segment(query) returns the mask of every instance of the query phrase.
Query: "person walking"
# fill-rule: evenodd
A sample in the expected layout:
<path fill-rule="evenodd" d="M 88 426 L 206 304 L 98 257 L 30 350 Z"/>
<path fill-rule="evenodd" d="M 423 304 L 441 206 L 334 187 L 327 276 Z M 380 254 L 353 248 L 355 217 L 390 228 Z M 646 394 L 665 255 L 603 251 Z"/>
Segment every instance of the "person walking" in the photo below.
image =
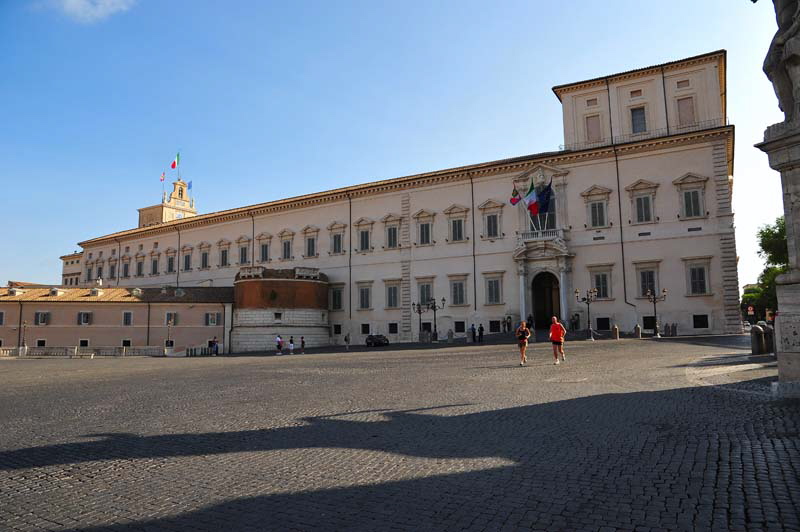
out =
<path fill-rule="evenodd" d="M 531 333 L 527 326 L 527 322 L 522 321 L 519 327 L 517 328 L 515 333 L 517 338 L 520 352 L 520 366 L 524 366 L 527 361 L 526 355 L 526 351 L 528 344 L 528 339 Z"/>
<path fill-rule="evenodd" d="M 534 319 L 532 314 L 529 314 L 527 317 L 526 321 L 527 325 L 529 328 L 533 328 L 534 326 Z"/>
<path fill-rule="evenodd" d="M 557 317 L 553 316 L 551 319 L 551 324 L 549 333 L 549 337 L 552 343 L 554 359 L 554 365 L 559 365 L 559 354 L 561 361 L 565 361 L 565 355 L 563 347 L 566 330 L 564 326 L 559 322 Z"/>
<path fill-rule="evenodd" d="M 512 332 L 512 320 L 511 316 L 507 316 L 506 318 L 506 322 L 507 332 Z"/>
<path fill-rule="evenodd" d="M 215 357 L 218 353 L 218 341 L 216 336 L 215 335 L 211 341 L 211 346 L 210 344 L 211 350 L 211 355 Z"/>
<path fill-rule="evenodd" d="M 479 343 L 483 343 L 484 339 L 484 328 L 482 324 L 480 324 L 478 328 L 478 339 Z"/>
<path fill-rule="evenodd" d="M 476 343 L 476 329 L 474 323 L 470 326 L 470 329 L 472 341 L 473 344 Z"/>
<path fill-rule="evenodd" d="M 305 336 L 301 336 L 301 341 L 300 339 L 301 345 L 301 354 L 305 354 L 305 345 L 306 345 L 304 337 Z"/>
<path fill-rule="evenodd" d="M 347 350 L 349 351 L 350 337 L 349 333 L 347 333 L 344 338 L 345 345 Z"/>
<path fill-rule="evenodd" d="M 290 336 L 289 343 L 289 351 L 290 355 L 293 355 L 294 345 L 294 341 L 293 336 Z"/>
<path fill-rule="evenodd" d="M 282 339 L 280 335 L 276 335 L 276 354 L 281 356 L 282 352 L 282 343 L 283 343 Z"/>

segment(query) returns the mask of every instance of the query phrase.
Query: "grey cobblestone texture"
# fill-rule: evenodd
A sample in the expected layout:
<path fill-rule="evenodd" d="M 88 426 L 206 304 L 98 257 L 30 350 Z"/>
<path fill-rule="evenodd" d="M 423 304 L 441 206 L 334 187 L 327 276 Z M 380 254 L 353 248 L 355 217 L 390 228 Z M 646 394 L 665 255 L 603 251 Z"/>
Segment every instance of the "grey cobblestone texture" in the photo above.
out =
<path fill-rule="evenodd" d="M 567 344 L 567 362 L 554 367 L 548 345 L 534 345 L 528 366 L 520 367 L 513 346 L 502 345 L 285 357 L 95 360 L 1 360 L 0 371 L 0 530 L 441 530 L 466 531 L 579 530 L 800 530 L 800 407 L 797 402 L 771 399 L 769 385 L 775 378 L 774 358 L 747 356 L 746 337 Z"/>

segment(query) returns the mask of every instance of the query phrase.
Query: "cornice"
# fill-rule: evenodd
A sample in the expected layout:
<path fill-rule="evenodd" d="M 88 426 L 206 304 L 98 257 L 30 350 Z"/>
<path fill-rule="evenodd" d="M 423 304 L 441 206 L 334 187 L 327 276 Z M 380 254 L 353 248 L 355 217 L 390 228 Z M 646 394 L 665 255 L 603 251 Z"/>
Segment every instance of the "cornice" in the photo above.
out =
<path fill-rule="evenodd" d="M 718 128 L 627 143 L 575 151 L 549 152 L 484 163 L 374 182 L 260 204 L 200 215 L 156 225 L 127 230 L 83 241 L 78 243 L 83 248 L 119 241 L 124 241 L 170 233 L 262 215 L 334 203 L 351 199 L 431 186 L 530 170 L 539 165 L 557 166 L 613 157 L 615 148 L 618 155 L 625 155 L 726 138 L 732 151 L 733 126 L 723 126 Z"/>

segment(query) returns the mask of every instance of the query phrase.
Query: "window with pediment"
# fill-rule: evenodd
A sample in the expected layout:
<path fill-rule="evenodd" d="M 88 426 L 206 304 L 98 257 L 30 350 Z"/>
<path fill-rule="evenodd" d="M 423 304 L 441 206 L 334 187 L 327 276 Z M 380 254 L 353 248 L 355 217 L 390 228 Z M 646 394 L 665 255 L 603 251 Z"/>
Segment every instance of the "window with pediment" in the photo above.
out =
<path fill-rule="evenodd" d="M 658 220 L 655 210 L 655 202 L 656 192 L 659 184 L 646 180 L 640 179 L 625 188 L 629 195 L 631 202 L 631 218 L 628 223 L 637 224 L 643 224 L 656 223 Z"/>
<path fill-rule="evenodd" d="M 502 211 L 505 204 L 491 199 L 480 204 L 477 208 L 481 211 L 482 225 L 482 229 L 481 238 L 485 240 L 493 240 L 503 238 L 504 234 L 502 230 Z"/>
<path fill-rule="evenodd" d="M 238 253 L 238 264 L 243 265 L 250 264 L 251 255 L 250 250 L 250 238 L 245 235 L 241 235 L 236 241 Z"/>
<path fill-rule="evenodd" d="M 396 249 L 400 248 L 400 230 L 402 221 L 402 217 L 395 214 L 388 214 L 381 219 L 384 225 L 384 249 Z"/>
<path fill-rule="evenodd" d="M 317 226 L 309 225 L 302 230 L 304 241 L 304 249 L 303 258 L 315 258 L 319 256 L 318 251 L 318 237 L 320 229 Z"/>
<path fill-rule="evenodd" d="M 343 223 L 335 221 L 327 226 L 330 237 L 329 247 L 330 246 L 329 255 L 340 255 L 345 253 L 345 230 L 347 225 Z"/>
<path fill-rule="evenodd" d="M 278 237 L 280 242 L 281 250 L 280 260 L 287 261 L 294 259 L 293 252 L 293 241 L 295 233 L 288 229 L 284 229 L 278 233 Z"/>
<path fill-rule="evenodd" d="M 435 213 L 424 209 L 414 214 L 413 216 L 416 226 L 416 240 L 415 244 L 418 246 L 428 246 L 433 245 L 437 242 L 434 239 L 433 228 Z"/>
<path fill-rule="evenodd" d="M 581 193 L 586 205 L 586 217 L 587 221 L 585 227 L 592 229 L 597 229 L 606 228 L 613 225 L 609 218 L 608 208 L 610 195 L 612 190 L 598 185 L 594 185 Z"/>
<path fill-rule="evenodd" d="M 372 240 L 372 232 L 374 221 L 368 218 L 362 217 L 353 224 L 356 230 L 357 240 L 357 246 L 356 251 L 360 253 L 367 253 L 373 251 Z"/>
<path fill-rule="evenodd" d="M 270 261 L 270 247 L 272 236 L 270 233 L 263 232 L 256 236 L 256 239 L 258 262 L 265 263 Z"/>
<path fill-rule="evenodd" d="M 231 263 L 229 255 L 231 243 L 229 240 L 223 238 L 217 242 L 218 252 L 218 268 L 224 268 L 229 267 Z"/>
<path fill-rule="evenodd" d="M 463 206 L 454 204 L 443 211 L 447 218 L 448 230 L 447 242 L 451 243 L 466 242 L 469 238 L 466 231 L 467 216 L 469 209 Z"/>
<path fill-rule="evenodd" d="M 681 211 L 679 215 L 680 219 L 690 219 L 705 218 L 708 214 L 705 203 L 705 190 L 708 179 L 707 177 L 691 173 L 688 173 L 673 181 L 679 193 Z"/>

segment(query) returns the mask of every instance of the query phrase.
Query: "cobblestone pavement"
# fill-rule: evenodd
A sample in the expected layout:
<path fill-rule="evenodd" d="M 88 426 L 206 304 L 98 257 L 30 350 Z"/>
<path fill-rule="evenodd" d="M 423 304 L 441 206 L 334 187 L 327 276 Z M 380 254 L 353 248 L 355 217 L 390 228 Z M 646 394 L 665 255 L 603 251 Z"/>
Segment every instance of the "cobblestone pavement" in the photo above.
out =
<path fill-rule="evenodd" d="M 654 340 L 568 344 L 566 363 L 554 367 L 548 345 L 534 346 L 529 366 L 520 367 L 513 346 L 462 346 L 450 349 L 272 357 L 94 360 L 0 360 L 0 530 L 470 530 L 800 530 L 800 404 L 770 399 L 768 387 L 776 372 L 773 357 L 748 357 L 745 338 Z"/>

